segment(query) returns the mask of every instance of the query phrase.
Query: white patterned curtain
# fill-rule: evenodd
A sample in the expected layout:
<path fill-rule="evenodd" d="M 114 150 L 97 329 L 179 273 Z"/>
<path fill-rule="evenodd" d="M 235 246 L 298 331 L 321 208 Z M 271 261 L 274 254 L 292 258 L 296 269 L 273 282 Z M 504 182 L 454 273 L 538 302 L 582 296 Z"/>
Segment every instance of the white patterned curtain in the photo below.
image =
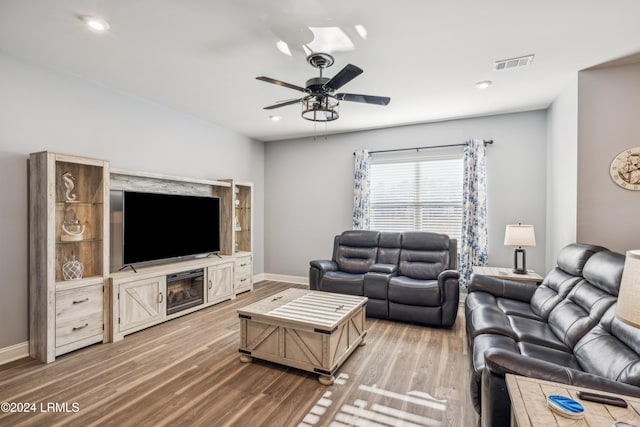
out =
<path fill-rule="evenodd" d="M 370 168 L 371 156 L 368 150 L 364 149 L 360 149 L 355 152 L 354 185 L 354 196 L 353 219 L 353 229 L 357 230 L 360 229 L 365 230 L 369 229 L 369 202 L 370 180 Z"/>
<path fill-rule="evenodd" d="M 485 149 L 484 140 L 469 140 L 464 150 L 463 205 L 463 218 L 461 238 L 460 261 L 460 286 L 466 288 L 474 266 L 487 265 L 487 229 Z"/>

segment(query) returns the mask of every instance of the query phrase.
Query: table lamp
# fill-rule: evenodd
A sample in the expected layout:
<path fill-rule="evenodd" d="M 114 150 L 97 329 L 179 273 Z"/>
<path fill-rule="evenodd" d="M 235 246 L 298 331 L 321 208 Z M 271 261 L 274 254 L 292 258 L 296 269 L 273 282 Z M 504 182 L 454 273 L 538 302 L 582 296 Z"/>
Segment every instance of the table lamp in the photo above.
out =
<path fill-rule="evenodd" d="M 625 263 L 620 286 L 616 309 L 616 317 L 625 323 L 636 328 L 640 328 L 640 306 L 638 303 L 637 297 L 640 291 L 640 250 L 630 250 L 626 252 Z"/>
<path fill-rule="evenodd" d="M 536 247 L 534 228 L 532 225 L 523 225 L 519 223 L 516 225 L 507 225 L 506 227 L 504 243 L 505 246 L 517 246 L 514 252 L 514 267 L 513 272 L 517 274 L 527 274 L 526 261 L 526 254 L 523 247 Z"/>

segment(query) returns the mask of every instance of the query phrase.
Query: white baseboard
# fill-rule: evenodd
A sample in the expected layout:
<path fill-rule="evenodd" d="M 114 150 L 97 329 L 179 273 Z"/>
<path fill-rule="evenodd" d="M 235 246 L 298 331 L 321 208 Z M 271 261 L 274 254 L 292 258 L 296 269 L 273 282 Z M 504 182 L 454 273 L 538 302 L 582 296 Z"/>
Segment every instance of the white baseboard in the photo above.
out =
<path fill-rule="evenodd" d="M 22 343 L 17 344 L 4 348 L 0 348 L 0 365 L 5 364 L 18 359 L 29 357 L 29 342 L 27 341 Z"/>
<path fill-rule="evenodd" d="M 308 278 L 303 276 L 297 276 L 285 275 L 265 273 L 263 275 L 263 280 L 277 281 L 296 284 L 304 285 L 308 286 Z"/>

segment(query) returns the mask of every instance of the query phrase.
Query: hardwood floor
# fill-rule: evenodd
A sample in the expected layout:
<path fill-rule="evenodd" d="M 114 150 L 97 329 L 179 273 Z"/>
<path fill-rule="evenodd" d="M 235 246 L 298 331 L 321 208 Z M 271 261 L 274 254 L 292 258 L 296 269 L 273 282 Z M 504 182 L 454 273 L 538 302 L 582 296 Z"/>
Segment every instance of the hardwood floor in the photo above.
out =
<path fill-rule="evenodd" d="M 121 342 L 95 345 L 66 355 L 47 365 L 26 358 L 0 367 L 0 402 L 30 403 L 32 412 L 20 413 L 0 412 L 0 426 L 290 426 L 476 426 L 477 417 L 469 400 L 470 362 L 464 330 L 463 310 L 459 311 L 454 329 L 440 329 L 368 318 L 366 345 L 358 348 L 338 371 L 335 385 L 322 386 L 314 374 L 261 361 L 242 363 L 238 360 L 239 322 L 236 312 L 238 308 L 295 285 L 277 282 L 260 282 L 254 290 L 235 299 L 130 335 Z"/>

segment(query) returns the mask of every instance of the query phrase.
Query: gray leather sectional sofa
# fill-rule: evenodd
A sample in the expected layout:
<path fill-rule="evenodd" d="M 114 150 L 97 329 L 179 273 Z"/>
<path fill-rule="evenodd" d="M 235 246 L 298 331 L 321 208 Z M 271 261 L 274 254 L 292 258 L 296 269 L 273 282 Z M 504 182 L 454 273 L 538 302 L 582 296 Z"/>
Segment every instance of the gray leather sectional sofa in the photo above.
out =
<path fill-rule="evenodd" d="M 505 374 L 510 373 L 589 388 L 636 396 L 640 396 L 640 330 L 623 323 L 614 316 L 625 256 L 598 246 L 571 244 L 561 250 L 557 259 L 557 267 L 550 272 L 539 287 L 476 274 L 472 276 L 465 304 L 467 338 L 471 349 L 473 368 L 471 383 L 471 396 L 476 409 L 480 413 L 482 426 L 508 426 L 510 422 L 510 401 L 505 382 Z"/>
<path fill-rule="evenodd" d="M 364 230 L 349 230 L 335 237 L 332 259 L 328 260 L 315 260 L 310 262 L 309 279 L 310 289 L 356 295 L 368 296 L 367 316 L 397 320 L 433 326 L 452 326 L 456 318 L 459 302 L 459 274 L 456 270 L 457 256 L 457 241 L 443 234 L 424 232 L 383 232 Z"/>

